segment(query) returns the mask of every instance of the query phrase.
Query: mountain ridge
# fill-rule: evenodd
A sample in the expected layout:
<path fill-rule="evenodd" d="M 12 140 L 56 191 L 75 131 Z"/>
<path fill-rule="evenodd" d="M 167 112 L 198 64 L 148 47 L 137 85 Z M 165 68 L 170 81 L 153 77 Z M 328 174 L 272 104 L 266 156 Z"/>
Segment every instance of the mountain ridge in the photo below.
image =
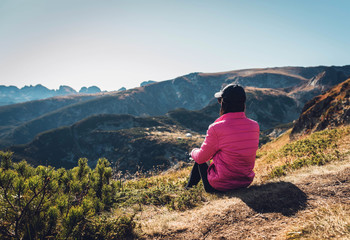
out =
<path fill-rule="evenodd" d="M 292 100 L 284 103 L 287 108 L 294 104 L 294 109 L 287 111 L 294 119 L 287 118 L 291 121 L 297 118 L 303 105 L 309 100 L 342 79 L 325 78 L 321 80 L 322 76 L 341 76 L 350 74 L 350 65 L 340 67 L 327 67 L 323 66 L 307 68 L 301 67 L 288 67 L 238 70 L 220 73 L 192 73 L 169 80 L 123 91 L 100 94 L 92 94 L 90 99 L 78 101 L 79 97 L 74 95 L 75 100 L 47 110 L 41 109 L 44 114 L 36 114 L 27 110 L 29 108 L 27 102 L 17 106 L 16 110 L 11 111 L 14 106 L 0 107 L 0 115 L 10 115 L 1 119 L 11 119 L 1 124 L 0 133 L 1 142 L 0 146 L 4 147 L 15 144 L 23 144 L 33 139 L 38 133 L 63 126 L 68 126 L 87 117 L 98 114 L 129 114 L 137 116 L 153 116 L 162 115 L 177 108 L 184 108 L 190 110 L 198 110 L 208 106 L 213 99 L 213 94 L 226 84 L 231 83 L 241 84 L 242 86 L 259 88 L 270 87 L 278 83 L 277 88 L 273 88 Z M 266 114 L 266 118 L 257 119 L 257 116 L 250 116 L 261 122 L 261 126 L 272 127 L 267 126 L 271 119 L 269 117 L 270 112 L 280 108 L 273 106 L 265 109 L 257 107 L 256 111 L 261 111 L 260 117 Z M 256 104 L 246 106 L 248 110 L 257 105 L 260 98 L 256 97 Z M 20 117 L 11 117 L 14 111 Z M 282 123 L 276 121 L 272 124 L 276 125 Z M 59 102 L 60 98 L 50 100 Z M 309 82 L 314 80 L 313 86 Z M 319 81 L 315 81 L 317 75 Z M 337 74 L 327 74 L 328 72 Z M 40 100 L 44 102 L 48 100 Z"/>
<path fill-rule="evenodd" d="M 25 158 L 34 165 L 47 163 L 56 167 L 74 167 L 79 158 L 87 157 L 93 167 L 99 157 L 105 157 L 114 163 L 118 162 L 118 168 L 122 171 L 128 171 L 132 173 L 137 170 L 136 166 L 140 166 L 147 171 L 155 166 L 167 168 L 181 161 L 186 162 L 187 158 L 186 152 L 194 146 L 199 146 L 204 135 L 207 128 L 218 116 L 220 106 L 215 100 L 203 109 L 194 111 L 183 109 L 172 110 L 164 116 L 152 117 L 137 117 L 130 115 L 120 115 L 111 114 L 95 115 L 84 119 L 68 127 L 63 127 L 47 131 L 38 135 L 29 143 L 22 145 L 17 145 L 10 148 L 14 153 L 14 159 L 18 161 Z M 288 122 L 296 117 L 287 115 L 295 111 L 296 102 L 281 90 L 246 87 L 247 99 L 247 117 L 253 116 L 261 122 L 265 119 L 273 126 L 274 121 L 278 123 L 284 121 Z M 318 96 L 314 99 L 323 99 L 332 91 L 335 98 L 344 97 L 344 92 L 349 94 L 350 79 L 334 87 L 323 95 Z M 309 103 L 303 107 L 307 110 L 313 104 Z M 185 137 L 189 131 L 194 138 Z M 261 105 L 268 110 L 261 112 Z M 342 107 L 345 111 L 349 104 Z"/>

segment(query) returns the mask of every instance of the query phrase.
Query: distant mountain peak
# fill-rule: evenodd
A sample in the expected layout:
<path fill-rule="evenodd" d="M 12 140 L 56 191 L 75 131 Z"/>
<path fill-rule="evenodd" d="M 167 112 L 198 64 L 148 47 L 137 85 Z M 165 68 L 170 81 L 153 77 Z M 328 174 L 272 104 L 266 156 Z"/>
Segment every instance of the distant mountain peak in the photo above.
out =
<path fill-rule="evenodd" d="M 55 89 L 49 89 L 41 84 L 34 85 L 36 86 L 31 85 L 27 85 L 21 88 L 14 86 L 10 86 L 0 85 L 0 105 L 7 105 L 35 100 L 38 100 L 53 97 L 59 96 L 74 95 L 78 93 L 76 90 L 69 86 L 63 85 L 59 86 L 59 89 L 53 90 Z M 96 86 L 92 86 L 88 87 L 82 87 L 79 92 L 80 93 L 93 94 L 101 92 L 100 88 Z"/>
<path fill-rule="evenodd" d="M 99 87 L 95 86 L 89 86 L 91 87 L 86 88 L 88 87 L 82 87 L 79 92 L 80 93 L 88 93 L 90 94 L 97 93 L 101 92 L 101 89 Z"/>
<path fill-rule="evenodd" d="M 156 81 L 150 80 L 146 81 L 144 81 L 140 84 L 140 88 L 141 87 L 154 83 L 156 83 Z"/>

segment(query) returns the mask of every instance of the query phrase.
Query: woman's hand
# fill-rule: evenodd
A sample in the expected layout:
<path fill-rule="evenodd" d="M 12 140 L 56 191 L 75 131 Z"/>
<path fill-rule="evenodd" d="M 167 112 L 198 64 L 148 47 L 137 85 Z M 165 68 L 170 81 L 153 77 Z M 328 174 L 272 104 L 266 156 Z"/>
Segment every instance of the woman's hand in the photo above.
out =
<path fill-rule="evenodd" d="M 191 154 L 194 149 L 189 153 L 188 154 L 188 158 L 190 161 L 194 161 L 194 159 L 193 159 Z"/>

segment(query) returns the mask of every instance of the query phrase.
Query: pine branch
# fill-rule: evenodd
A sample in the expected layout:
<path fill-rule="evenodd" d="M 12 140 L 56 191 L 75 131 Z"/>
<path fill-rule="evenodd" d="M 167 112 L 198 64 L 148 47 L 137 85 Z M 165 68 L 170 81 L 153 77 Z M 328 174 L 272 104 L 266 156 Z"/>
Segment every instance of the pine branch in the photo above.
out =
<path fill-rule="evenodd" d="M 48 179 L 47 177 L 45 180 L 45 183 L 41 190 L 37 193 L 33 195 L 33 196 L 28 202 L 21 212 L 21 213 L 18 219 L 16 221 L 15 234 L 18 238 L 18 230 L 19 224 L 22 219 L 22 218 L 25 214 L 31 203 L 39 194 L 45 190 L 50 181 L 49 177 Z"/>

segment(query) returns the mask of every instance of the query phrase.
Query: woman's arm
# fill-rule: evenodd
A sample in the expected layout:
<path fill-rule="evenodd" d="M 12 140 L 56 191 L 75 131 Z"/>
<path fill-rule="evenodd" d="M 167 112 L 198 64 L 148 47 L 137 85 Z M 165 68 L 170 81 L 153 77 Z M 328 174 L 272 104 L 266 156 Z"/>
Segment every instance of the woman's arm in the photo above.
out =
<path fill-rule="evenodd" d="M 218 150 L 218 140 L 217 135 L 212 125 L 210 125 L 208 129 L 206 137 L 203 143 L 200 148 L 196 148 L 192 150 L 191 155 L 191 156 L 194 160 L 196 162 L 199 164 L 205 163 L 205 162 L 209 161 Z"/>

